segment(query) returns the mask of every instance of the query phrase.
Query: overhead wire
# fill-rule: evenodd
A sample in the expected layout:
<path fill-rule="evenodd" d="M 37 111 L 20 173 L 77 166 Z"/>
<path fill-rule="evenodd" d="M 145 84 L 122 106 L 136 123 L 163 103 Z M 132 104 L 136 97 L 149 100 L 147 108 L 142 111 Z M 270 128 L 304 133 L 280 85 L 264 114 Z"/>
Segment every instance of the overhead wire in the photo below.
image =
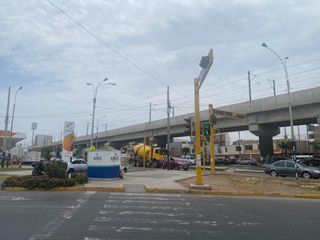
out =
<path fill-rule="evenodd" d="M 103 45 L 109 49 L 125 61 L 132 66 L 137 69 L 141 72 L 155 81 L 165 86 L 169 85 L 163 81 L 152 74 L 145 70 L 137 64 L 114 48 L 100 37 L 84 26 L 76 20 L 70 15 L 65 12 L 65 11 L 49 0 L 45 0 L 62 14 L 69 19 L 84 31 L 90 35 L 98 41 Z M 182 96 L 187 97 L 176 90 L 172 88 L 170 89 Z"/>

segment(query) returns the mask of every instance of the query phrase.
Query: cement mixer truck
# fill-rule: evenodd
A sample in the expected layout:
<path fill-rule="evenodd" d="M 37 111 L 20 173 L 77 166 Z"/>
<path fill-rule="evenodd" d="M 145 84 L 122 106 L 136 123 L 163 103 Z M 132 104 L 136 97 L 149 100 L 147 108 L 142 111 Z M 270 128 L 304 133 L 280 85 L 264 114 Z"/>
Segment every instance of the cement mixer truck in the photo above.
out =
<path fill-rule="evenodd" d="M 132 158 L 134 161 L 134 166 L 143 166 L 143 162 L 145 158 L 145 165 L 148 167 L 161 167 L 163 163 L 163 162 L 166 158 L 167 151 L 166 150 L 159 147 L 152 146 L 146 145 L 140 143 L 132 147 Z"/>

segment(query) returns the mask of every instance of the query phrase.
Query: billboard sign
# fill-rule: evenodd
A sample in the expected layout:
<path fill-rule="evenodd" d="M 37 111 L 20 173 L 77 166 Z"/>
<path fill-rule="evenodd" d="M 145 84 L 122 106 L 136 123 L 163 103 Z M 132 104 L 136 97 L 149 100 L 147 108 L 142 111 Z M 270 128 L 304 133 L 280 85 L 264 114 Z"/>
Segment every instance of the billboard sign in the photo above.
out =
<path fill-rule="evenodd" d="M 71 157 L 73 156 L 73 145 L 75 141 L 75 136 L 74 132 L 75 128 L 75 122 L 65 121 L 64 126 L 64 132 L 63 137 L 64 135 L 63 142 L 62 159 L 67 162 L 70 161 Z"/>

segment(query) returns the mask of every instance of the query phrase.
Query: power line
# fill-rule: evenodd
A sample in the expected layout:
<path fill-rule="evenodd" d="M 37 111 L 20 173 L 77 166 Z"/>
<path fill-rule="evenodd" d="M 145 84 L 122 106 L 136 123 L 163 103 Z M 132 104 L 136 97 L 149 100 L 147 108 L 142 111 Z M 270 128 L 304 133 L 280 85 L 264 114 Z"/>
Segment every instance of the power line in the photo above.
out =
<path fill-rule="evenodd" d="M 77 21 L 70 15 L 68 14 L 62 9 L 50 1 L 48 0 L 46 0 L 47 2 L 55 8 L 66 17 L 71 20 L 71 21 L 77 25 L 83 30 L 86 32 L 113 52 L 120 57 L 129 64 L 131 65 L 152 79 L 160 83 L 165 86 L 169 85 L 168 84 L 158 78 L 145 70 L 137 64 L 124 55 L 107 43 L 101 38 L 91 31 L 86 27 L 81 24 Z M 187 97 L 182 94 L 175 90 L 173 90 L 177 93 L 182 96 Z"/>

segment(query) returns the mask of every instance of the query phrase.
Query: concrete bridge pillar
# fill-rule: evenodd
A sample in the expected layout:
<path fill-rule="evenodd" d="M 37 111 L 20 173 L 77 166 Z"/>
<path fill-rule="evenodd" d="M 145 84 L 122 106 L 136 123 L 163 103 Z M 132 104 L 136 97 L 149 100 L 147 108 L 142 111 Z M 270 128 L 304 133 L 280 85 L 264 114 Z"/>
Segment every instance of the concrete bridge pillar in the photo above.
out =
<path fill-rule="evenodd" d="M 259 137 L 259 144 L 260 154 L 263 158 L 264 160 L 268 157 L 266 156 L 272 157 L 274 153 L 273 150 L 273 136 L 279 135 L 280 131 L 279 127 L 276 127 L 268 125 L 261 125 L 255 124 L 253 125 L 249 125 L 249 131 L 255 135 Z"/>

